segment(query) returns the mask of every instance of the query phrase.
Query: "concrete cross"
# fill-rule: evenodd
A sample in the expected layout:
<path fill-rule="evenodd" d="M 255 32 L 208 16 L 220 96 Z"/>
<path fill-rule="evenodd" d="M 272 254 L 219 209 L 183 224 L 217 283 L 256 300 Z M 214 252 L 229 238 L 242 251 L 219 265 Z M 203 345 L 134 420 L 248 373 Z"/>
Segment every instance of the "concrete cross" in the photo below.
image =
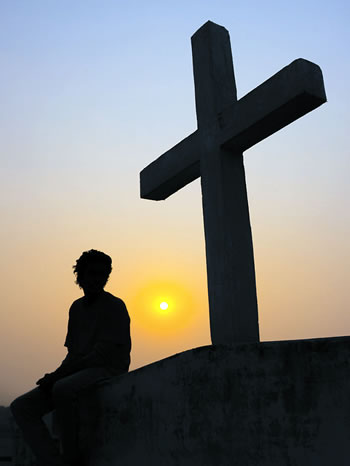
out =
<path fill-rule="evenodd" d="M 296 60 L 242 98 L 237 100 L 229 34 L 225 28 L 209 21 L 192 36 L 192 49 L 198 129 L 140 172 L 141 198 L 163 200 L 196 178 L 201 176 L 202 197 L 205 233 L 211 338 L 213 344 L 228 344 L 238 342 L 259 341 L 259 332 L 254 263 L 252 240 L 243 161 L 243 152 L 283 127 L 326 102 L 326 98 L 321 69 L 316 65 L 303 59 Z"/>

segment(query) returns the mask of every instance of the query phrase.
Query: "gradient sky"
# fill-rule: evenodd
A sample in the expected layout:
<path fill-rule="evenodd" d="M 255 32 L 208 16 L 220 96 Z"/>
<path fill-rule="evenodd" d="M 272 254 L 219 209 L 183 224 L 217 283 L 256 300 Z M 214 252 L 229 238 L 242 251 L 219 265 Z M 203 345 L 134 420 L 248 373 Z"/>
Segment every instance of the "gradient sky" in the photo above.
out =
<path fill-rule="evenodd" d="M 190 36 L 209 19 L 226 27 L 230 33 L 239 98 L 297 58 L 304 58 L 321 65 L 329 102 L 244 153 L 255 257 L 261 340 L 296 339 L 350 334 L 350 316 L 348 304 L 349 232 L 349 81 L 350 5 L 346 0 L 242 1 L 125 1 L 83 0 L 38 1 L 0 0 L 0 48 L 2 71 L 0 75 L 1 219 L 1 245 L 0 404 L 9 404 L 15 397 L 32 388 L 39 377 L 55 369 L 66 355 L 65 342 L 69 304 L 82 293 L 75 284 L 71 266 L 84 250 L 99 249 L 111 255 L 114 268 L 106 290 L 125 300 L 132 320 L 132 369 L 193 347 L 210 344 L 203 223 L 199 179 L 162 203 L 139 199 L 139 173 L 146 165 L 196 129 Z M 158 300 L 171 302 L 167 314 L 157 311 Z"/>

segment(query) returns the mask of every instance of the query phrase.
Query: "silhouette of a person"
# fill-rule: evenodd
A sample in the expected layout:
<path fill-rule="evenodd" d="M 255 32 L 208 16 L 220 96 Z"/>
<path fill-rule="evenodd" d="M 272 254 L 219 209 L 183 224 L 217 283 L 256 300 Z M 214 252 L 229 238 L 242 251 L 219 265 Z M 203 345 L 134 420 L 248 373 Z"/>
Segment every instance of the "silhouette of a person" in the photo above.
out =
<path fill-rule="evenodd" d="M 111 258 L 102 252 L 94 250 L 84 252 L 73 267 L 77 283 L 83 290 L 84 296 L 74 301 L 69 311 L 68 331 L 65 342 L 68 352 L 60 367 L 53 372 L 47 374 L 36 382 L 38 387 L 15 399 L 10 406 L 15 420 L 22 432 L 25 441 L 30 446 L 38 461 L 38 466 L 78 466 L 83 463 L 78 446 L 78 429 L 77 402 L 79 392 L 101 381 L 128 371 L 130 363 L 131 340 L 130 335 L 130 319 L 124 301 L 103 290 L 112 271 Z M 56 409 L 56 416 L 61 436 L 62 455 L 59 451 L 42 418 L 45 414 Z"/>

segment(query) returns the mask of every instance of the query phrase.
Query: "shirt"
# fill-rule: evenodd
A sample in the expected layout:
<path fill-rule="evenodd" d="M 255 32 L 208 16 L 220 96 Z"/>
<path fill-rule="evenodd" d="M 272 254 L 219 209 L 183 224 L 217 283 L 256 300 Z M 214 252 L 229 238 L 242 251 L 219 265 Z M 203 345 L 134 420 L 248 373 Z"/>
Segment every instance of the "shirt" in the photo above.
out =
<path fill-rule="evenodd" d="M 130 318 L 126 307 L 123 301 L 119 298 L 114 296 L 110 292 L 103 291 L 99 297 L 89 304 L 84 296 L 73 302 L 69 312 L 68 330 L 64 345 L 68 348 L 68 353 L 67 358 L 63 361 L 62 366 L 73 363 L 75 361 L 84 361 L 83 367 L 106 367 L 120 371 L 128 371 L 130 363 L 131 340 L 130 335 Z M 78 364 L 78 369 L 82 365 Z"/>

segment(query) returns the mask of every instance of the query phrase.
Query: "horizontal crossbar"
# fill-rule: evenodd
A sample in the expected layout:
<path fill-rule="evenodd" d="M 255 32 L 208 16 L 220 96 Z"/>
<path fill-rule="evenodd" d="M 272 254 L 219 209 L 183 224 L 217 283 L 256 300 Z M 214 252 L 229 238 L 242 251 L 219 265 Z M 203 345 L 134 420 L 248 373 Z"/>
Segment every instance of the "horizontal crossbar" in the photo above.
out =
<path fill-rule="evenodd" d="M 238 101 L 227 107 L 218 115 L 219 129 L 217 136 L 217 143 L 226 149 L 241 153 L 282 128 L 326 102 L 326 97 L 321 68 L 317 65 L 302 58 L 294 61 Z M 196 131 L 161 156 L 141 171 L 140 176 L 141 198 L 160 200 L 165 199 L 195 179 L 200 176 L 200 144 L 204 129 Z"/>
<path fill-rule="evenodd" d="M 326 102 L 326 97 L 322 73 L 319 66 L 309 61 L 302 59 L 297 59 L 239 100 L 225 109 L 219 116 L 220 125 L 222 130 L 220 136 L 220 142 L 224 148 L 242 152 Z"/>
<path fill-rule="evenodd" d="M 195 132 L 170 149 L 141 171 L 140 176 L 141 198 L 156 200 L 163 200 L 200 176 L 200 159 L 198 139 L 198 131 Z"/>

